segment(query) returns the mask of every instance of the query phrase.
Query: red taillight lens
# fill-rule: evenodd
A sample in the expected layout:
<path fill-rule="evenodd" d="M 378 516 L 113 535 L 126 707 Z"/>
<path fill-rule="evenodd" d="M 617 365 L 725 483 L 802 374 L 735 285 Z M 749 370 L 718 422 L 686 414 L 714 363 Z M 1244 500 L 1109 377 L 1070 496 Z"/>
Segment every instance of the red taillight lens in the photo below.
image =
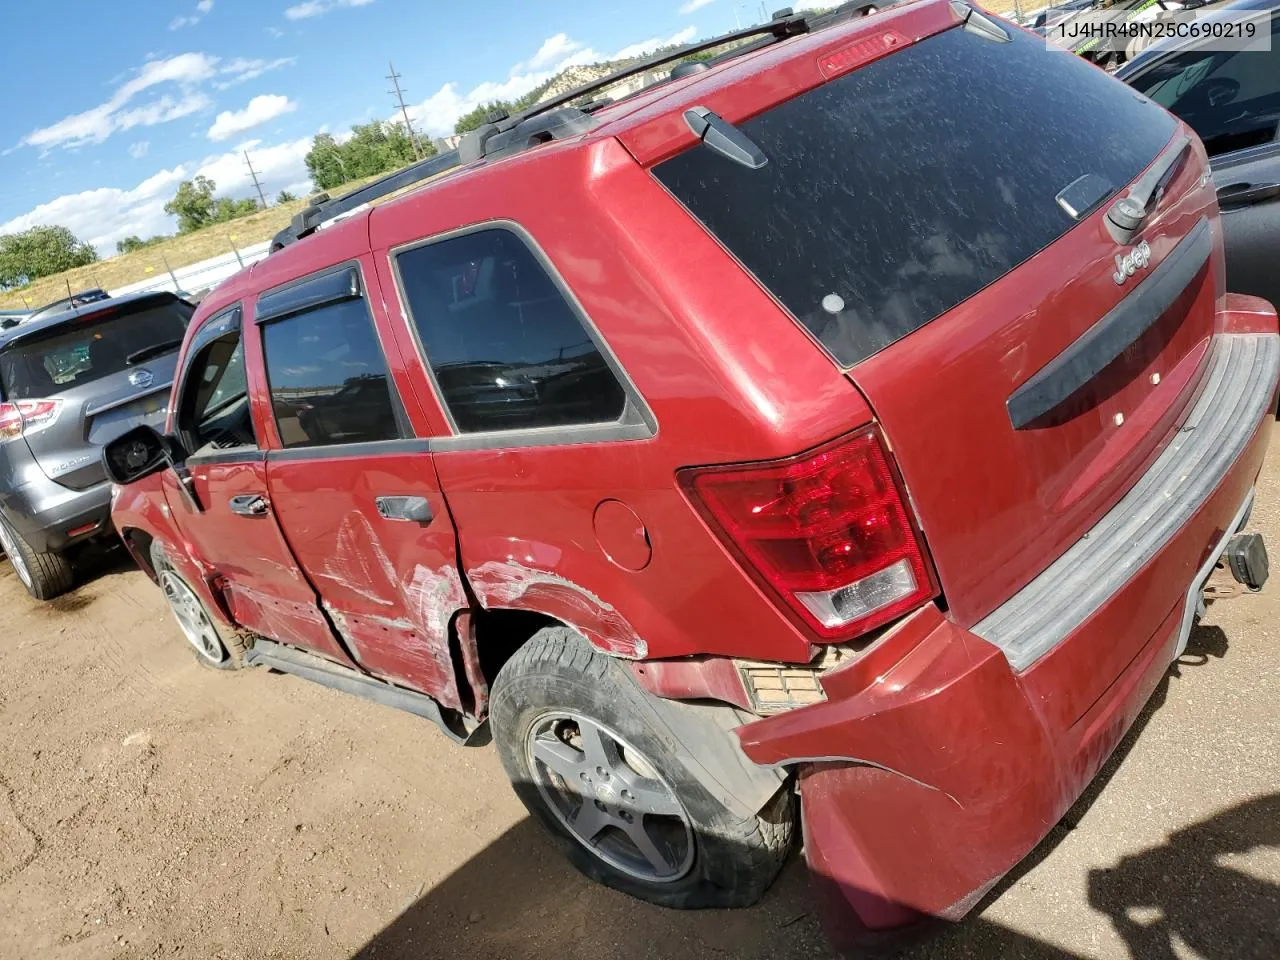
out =
<path fill-rule="evenodd" d="M 878 429 L 873 426 L 801 457 L 775 462 L 684 470 L 679 481 L 725 543 L 823 639 L 845 639 L 879 625 L 933 597 L 937 592 L 932 572 L 899 489 Z"/>
<path fill-rule="evenodd" d="M 5 442 L 21 437 L 25 431 L 45 425 L 55 419 L 63 401 L 56 399 L 40 399 L 38 400 L 22 400 L 6 403 L 0 403 L 0 442 Z"/>

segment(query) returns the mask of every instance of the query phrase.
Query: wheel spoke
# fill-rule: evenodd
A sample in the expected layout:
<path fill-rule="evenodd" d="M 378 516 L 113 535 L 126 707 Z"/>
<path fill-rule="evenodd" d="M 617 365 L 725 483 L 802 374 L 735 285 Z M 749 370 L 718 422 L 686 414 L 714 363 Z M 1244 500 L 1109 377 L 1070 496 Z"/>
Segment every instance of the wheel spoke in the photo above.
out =
<path fill-rule="evenodd" d="M 570 825 L 584 841 L 591 842 L 610 821 L 606 812 L 599 810 L 594 801 L 585 797 L 578 809 L 569 821 Z"/>
<path fill-rule="evenodd" d="M 578 724 L 581 746 L 586 758 L 586 764 L 591 768 L 600 767 L 607 771 L 615 772 L 620 763 L 620 756 L 617 746 L 608 735 L 602 732 L 595 724 L 581 719 Z"/>
<path fill-rule="evenodd" d="M 665 875 L 672 870 L 673 865 L 661 852 L 645 827 L 643 817 L 637 817 L 631 822 L 623 825 L 625 833 L 657 875 Z"/>
<path fill-rule="evenodd" d="M 622 798 L 624 807 L 639 814 L 662 816 L 682 817 L 682 810 L 679 804 L 660 782 L 639 777 L 634 775 L 626 779 L 627 784 L 626 791 L 630 796 Z"/>
<path fill-rule="evenodd" d="M 583 754 L 549 734 L 535 738 L 532 747 L 533 756 L 577 789 L 579 774 L 584 768 L 584 759 Z"/>

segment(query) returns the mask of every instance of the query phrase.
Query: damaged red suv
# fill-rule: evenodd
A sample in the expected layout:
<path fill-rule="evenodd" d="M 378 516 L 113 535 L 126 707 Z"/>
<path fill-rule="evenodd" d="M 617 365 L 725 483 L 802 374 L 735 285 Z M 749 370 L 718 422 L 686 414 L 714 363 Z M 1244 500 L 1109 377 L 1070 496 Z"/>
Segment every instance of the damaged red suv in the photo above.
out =
<path fill-rule="evenodd" d="M 862 18 L 789 16 L 732 36 L 729 51 L 613 103 L 582 89 L 515 116 L 495 116 L 459 146 L 342 200 L 319 199 L 276 240 L 277 252 L 211 292 L 195 314 L 180 356 L 166 433 L 139 428 L 106 447 L 117 527 L 140 564 L 157 579 L 196 655 L 213 667 L 267 666 L 429 717 L 460 743 L 492 739 L 520 796 L 586 874 L 640 898 L 675 907 L 748 905 L 769 886 L 801 825 L 811 872 L 848 931 L 884 931 L 927 917 L 958 918 L 1039 842 L 1092 778 L 1186 643 L 1208 579 L 1226 572 L 1254 590 L 1267 578 L 1262 539 L 1245 531 L 1275 403 L 1280 345 L 1272 306 L 1225 292 L 1221 222 L 1204 151 L 1190 128 L 1094 67 L 959 2 L 921 0 Z M 410 193 L 369 209 L 363 201 L 429 176 Z"/>

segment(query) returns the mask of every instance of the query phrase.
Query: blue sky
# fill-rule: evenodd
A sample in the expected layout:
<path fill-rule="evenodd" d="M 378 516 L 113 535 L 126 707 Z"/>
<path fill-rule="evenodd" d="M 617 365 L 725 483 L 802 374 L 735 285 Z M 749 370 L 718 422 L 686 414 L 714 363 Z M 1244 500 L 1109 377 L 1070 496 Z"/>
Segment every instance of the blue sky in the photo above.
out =
<path fill-rule="evenodd" d="M 0 234 L 50 222 L 65 225 L 109 255 L 123 236 L 173 232 L 175 224 L 161 210 L 181 180 L 203 173 L 216 181 L 220 193 L 243 197 L 253 193 L 241 151 L 247 148 L 270 196 L 287 187 L 299 195 L 309 190 L 303 159 L 313 134 L 395 114 L 386 65 L 395 62 L 415 126 L 436 136 L 450 131 L 457 115 L 488 99 L 520 95 L 565 65 L 642 52 L 660 44 L 712 35 L 761 19 L 760 0 L 631 0 L 593 4 L 563 0 L 490 0 L 486 3 L 390 0 L 8 0 L 0 88 L 7 111 L 0 143 Z"/>

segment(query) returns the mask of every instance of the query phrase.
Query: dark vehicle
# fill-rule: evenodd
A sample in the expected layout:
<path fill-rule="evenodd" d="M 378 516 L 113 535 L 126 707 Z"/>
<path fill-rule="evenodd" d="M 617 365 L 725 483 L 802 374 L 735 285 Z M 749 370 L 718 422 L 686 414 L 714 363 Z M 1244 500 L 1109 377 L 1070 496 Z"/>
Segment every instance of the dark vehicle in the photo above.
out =
<path fill-rule="evenodd" d="M 114 534 L 109 515 L 110 486 L 102 467 L 100 449 L 103 442 L 139 424 L 163 425 L 177 352 L 193 308 L 172 294 L 161 293 L 92 301 L 81 306 L 32 319 L 0 333 L 0 542 L 27 590 L 38 599 L 47 600 L 69 589 L 73 581 L 70 550 L 89 539 Z"/>
<path fill-rule="evenodd" d="M 80 307 L 109 299 L 109 293 L 99 288 L 92 288 L 46 304 L 31 312 L 28 319 L 36 319 L 49 316 Z"/>
<path fill-rule="evenodd" d="M 1208 153 L 1221 211 L 1225 240 L 1228 288 L 1280 303 L 1280 150 L 1280 3 L 1275 0 L 1238 0 L 1219 9 L 1236 16 L 1258 10 L 1260 27 L 1271 32 L 1270 50 L 1206 50 L 1192 41 L 1164 42 L 1150 47 L 1118 73 L 1119 77 L 1183 119 L 1199 134 Z"/>
<path fill-rule="evenodd" d="M 218 669 L 266 666 L 425 716 L 462 744 L 491 737 L 517 793 L 585 874 L 651 902 L 677 908 L 745 906 L 767 890 L 803 824 L 804 849 L 836 933 L 887 932 L 927 917 L 960 918 L 1041 840 L 1091 781 L 1185 646 L 1207 585 L 1259 589 L 1268 575 L 1262 538 L 1246 531 L 1280 376 L 1280 331 L 1271 305 L 1225 291 L 1217 204 L 1203 148 L 1189 127 L 1093 66 L 960 2 L 921 0 L 864 17 L 780 17 L 727 39 L 745 43 L 701 69 L 606 103 L 595 84 L 480 126 L 449 153 L 299 213 L 269 256 L 216 288 L 197 309 L 180 356 L 166 431 L 138 428 L 106 446 L 117 527 L 139 564 L 158 582 L 199 662 Z M 704 50 L 699 43 L 635 66 L 636 76 Z M 423 179 L 418 189 L 376 206 L 367 202 Z"/>

